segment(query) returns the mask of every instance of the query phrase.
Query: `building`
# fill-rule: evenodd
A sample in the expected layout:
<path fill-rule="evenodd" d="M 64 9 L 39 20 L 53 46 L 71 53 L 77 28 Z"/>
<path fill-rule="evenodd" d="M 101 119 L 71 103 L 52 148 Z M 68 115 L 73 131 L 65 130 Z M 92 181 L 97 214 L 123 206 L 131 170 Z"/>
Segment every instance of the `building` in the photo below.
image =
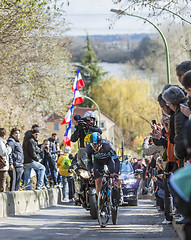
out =
<path fill-rule="evenodd" d="M 73 116 L 76 115 L 80 115 L 82 118 L 87 111 L 92 111 L 95 113 L 97 125 L 101 128 L 102 132 L 102 136 L 104 139 L 108 139 L 110 141 L 114 144 L 114 132 L 115 122 L 109 117 L 104 113 L 101 110 L 100 116 L 100 120 L 99 122 L 99 117 L 98 110 L 95 108 L 75 107 L 74 106 L 74 111 Z M 64 116 L 59 115 L 55 113 L 53 113 L 46 118 L 46 121 L 48 129 L 49 132 L 52 133 L 54 132 L 58 134 L 58 138 L 60 145 L 62 142 L 62 140 L 66 130 L 67 125 L 61 125 L 62 119 L 63 121 Z M 72 122 L 72 131 L 73 133 L 75 129 L 74 124 L 74 119 Z"/>

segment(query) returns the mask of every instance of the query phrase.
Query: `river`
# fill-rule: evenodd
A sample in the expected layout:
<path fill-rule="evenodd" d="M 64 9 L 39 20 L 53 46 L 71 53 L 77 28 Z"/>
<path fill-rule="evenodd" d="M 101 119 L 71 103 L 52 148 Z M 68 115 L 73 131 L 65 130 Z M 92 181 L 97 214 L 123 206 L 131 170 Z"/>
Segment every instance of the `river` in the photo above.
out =
<path fill-rule="evenodd" d="M 145 73 L 146 72 L 142 70 L 138 70 L 134 67 L 127 63 L 114 63 L 102 62 L 98 64 L 103 68 L 102 70 L 103 72 L 107 72 L 107 76 L 110 77 L 118 77 L 122 79 L 126 79 L 133 76 L 143 79 L 147 79 L 152 82 L 156 82 L 157 81 L 157 77 L 153 75 L 155 74 L 150 75 L 150 76 Z M 76 62 L 75 64 L 77 64 Z"/>

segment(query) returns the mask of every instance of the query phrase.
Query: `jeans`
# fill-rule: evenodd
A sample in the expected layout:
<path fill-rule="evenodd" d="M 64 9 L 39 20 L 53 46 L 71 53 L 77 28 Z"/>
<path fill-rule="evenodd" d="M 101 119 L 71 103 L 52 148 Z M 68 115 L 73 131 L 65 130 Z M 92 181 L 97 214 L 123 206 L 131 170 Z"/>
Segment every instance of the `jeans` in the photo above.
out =
<path fill-rule="evenodd" d="M 67 198 L 66 197 L 67 181 L 68 183 L 69 195 L 69 199 L 72 199 L 73 198 L 73 194 L 72 187 L 73 177 L 71 176 L 68 177 L 64 176 L 62 177 L 63 181 L 63 186 L 62 190 L 63 194 L 63 199 Z"/>
<path fill-rule="evenodd" d="M 13 170 L 11 171 L 9 171 L 10 179 L 11 177 L 10 187 L 10 191 L 18 191 L 20 186 L 21 176 L 22 178 L 23 167 L 13 167 Z"/>
<path fill-rule="evenodd" d="M 26 164 L 24 164 L 24 172 L 25 180 L 26 190 L 31 190 L 30 180 L 31 170 L 32 168 L 36 171 L 38 176 L 37 179 L 37 187 L 42 187 L 44 184 L 44 180 L 45 168 L 41 163 L 34 161 L 33 162 Z"/>
<path fill-rule="evenodd" d="M 172 213 L 173 203 L 172 196 L 170 192 L 169 176 L 165 176 L 164 174 L 163 184 L 164 183 L 165 199 L 164 198 L 165 212 L 164 210 L 165 216 L 167 221 L 172 221 Z"/>
<path fill-rule="evenodd" d="M 51 177 L 53 181 L 53 184 L 56 185 L 57 185 L 57 173 L 56 164 L 54 160 L 51 158 L 53 157 L 49 158 L 48 157 L 44 159 L 43 162 L 44 167 L 45 165 L 46 170 L 46 174 L 48 177 L 49 173 L 51 173 Z"/>

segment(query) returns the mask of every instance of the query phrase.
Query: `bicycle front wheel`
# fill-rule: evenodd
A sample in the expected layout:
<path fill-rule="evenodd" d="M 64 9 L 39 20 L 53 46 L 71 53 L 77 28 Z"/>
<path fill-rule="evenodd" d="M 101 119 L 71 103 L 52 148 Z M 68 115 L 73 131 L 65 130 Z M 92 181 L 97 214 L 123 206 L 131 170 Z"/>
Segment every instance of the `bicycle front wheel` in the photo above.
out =
<path fill-rule="evenodd" d="M 102 227 L 106 227 L 109 220 L 110 212 L 108 197 L 107 187 L 106 186 L 102 186 L 99 192 L 98 197 L 98 222 L 101 228 Z"/>

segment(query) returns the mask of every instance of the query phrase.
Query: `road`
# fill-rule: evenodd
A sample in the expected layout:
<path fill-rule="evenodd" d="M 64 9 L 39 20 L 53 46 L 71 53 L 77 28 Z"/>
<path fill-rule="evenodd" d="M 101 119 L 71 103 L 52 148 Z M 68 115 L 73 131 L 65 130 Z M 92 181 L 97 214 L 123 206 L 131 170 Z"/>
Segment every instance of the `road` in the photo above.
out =
<path fill-rule="evenodd" d="M 124 206 L 120 207 L 118 225 L 113 225 L 111 220 L 106 228 L 100 228 L 98 224 L 97 220 L 92 220 L 88 211 L 79 206 L 76 206 L 72 203 L 63 203 L 54 207 L 44 209 L 29 215 L 15 216 L 14 217 L 0 218 L 0 240 L 20 240 L 25 239 L 36 240 L 40 240 L 44 239 L 49 240 L 92 240 L 115 240 L 122 239 L 135 240 L 145 239 L 152 240 L 150 239 L 165 240 L 178 240 L 178 238 L 171 226 L 162 225 L 163 218 L 163 214 L 161 213 L 153 206 L 154 202 L 153 200 L 139 200 L 139 207 Z"/>

